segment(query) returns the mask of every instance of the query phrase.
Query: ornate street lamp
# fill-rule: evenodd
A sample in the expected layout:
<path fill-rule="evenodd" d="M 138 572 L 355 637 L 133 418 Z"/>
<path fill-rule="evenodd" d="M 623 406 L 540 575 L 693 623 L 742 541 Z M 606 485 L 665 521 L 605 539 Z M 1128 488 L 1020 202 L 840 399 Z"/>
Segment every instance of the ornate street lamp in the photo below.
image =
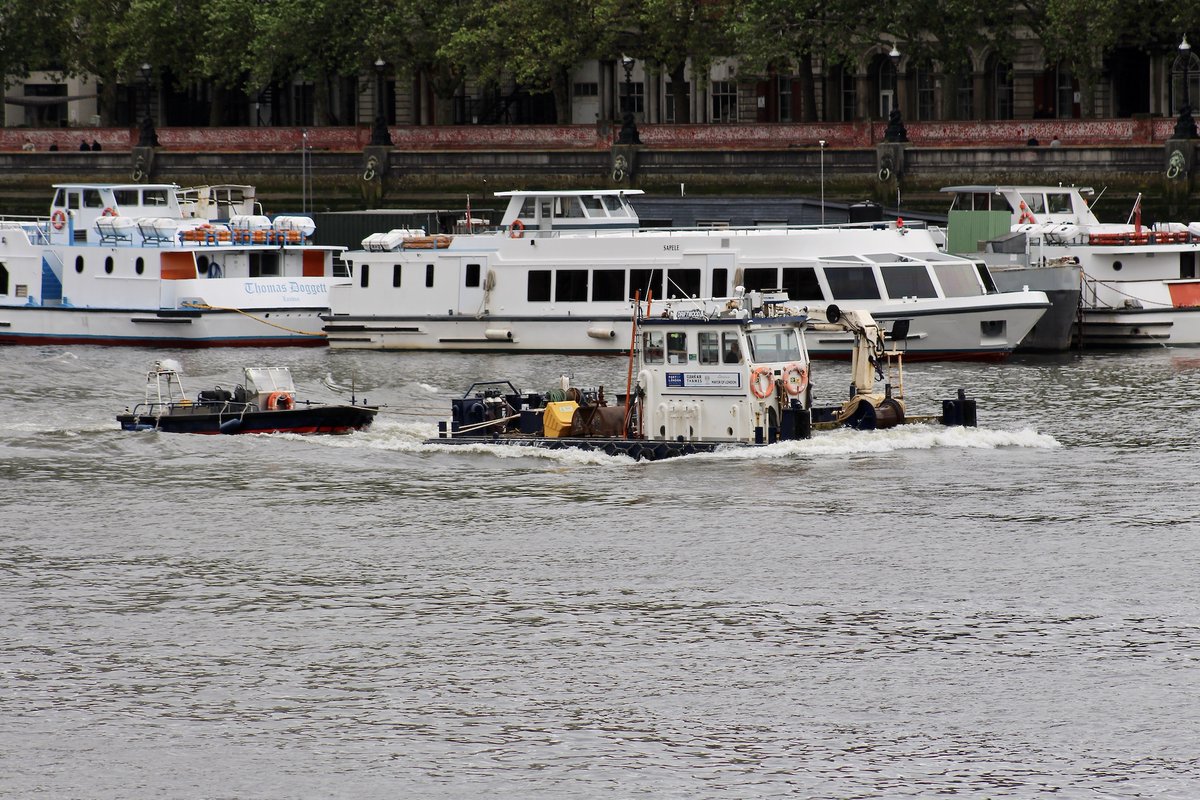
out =
<path fill-rule="evenodd" d="M 821 216 L 821 224 L 825 225 L 825 193 L 824 170 L 824 152 L 827 142 L 823 139 L 818 141 L 820 152 L 820 194 Z"/>
<path fill-rule="evenodd" d="M 622 105 L 622 126 L 617 139 L 617 144 L 641 144 L 640 135 L 636 126 L 634 112 L 636 107 L 634 103 L 632 75 L 635 60 L 627 55 L 622 55 L 621 62 L 625 76 L 625 93 Z"/>
<path fill-rule="evenodd" d="M 383 77 L 384 73 L 385 62 L 380 56 L 374 63 L 376 74 L 376 92 L 377 98 L 375 118 L 370 142 L 371 146 L 393 146 L 393 142 L 387 127 L 387 122 L 384 114 L 385 96 Z"/>
<path fill-rule="evenodd" d="M 902 121 L 902 116 L 899 106 L 898 85 L 899 75 L 898 70 L 901 54 L 895 42 L 888 55 L 893 66 L 893 88 L 892 107 L 890 111 L 888 124 L 885 130 L 884 138 L 885 142 L 908 142 L 907 133 Z"/>
<path fill-rule="evenodd" d="M 140 73 L 143 80 L 143 88 L 145 99 L 145 113 L 140 128 L 137 146 L 142 147 L 154 147 L 158 145 L 157 137 L 151 113 L 151 88 L 152 66 L 148 63 L 143 63 L 140 67 Z"/>
<path fill-rule="evenodd" d="M 1190 139 L 1197 138 L 1197 128 L 1190 105 L 1190 73 L 1191 47 L 1186 38 L 1186 33 L 1178 46 L 1183 72 L 1183 91 L 1182 102 L 1174 133 L 1174 139 Z"/>

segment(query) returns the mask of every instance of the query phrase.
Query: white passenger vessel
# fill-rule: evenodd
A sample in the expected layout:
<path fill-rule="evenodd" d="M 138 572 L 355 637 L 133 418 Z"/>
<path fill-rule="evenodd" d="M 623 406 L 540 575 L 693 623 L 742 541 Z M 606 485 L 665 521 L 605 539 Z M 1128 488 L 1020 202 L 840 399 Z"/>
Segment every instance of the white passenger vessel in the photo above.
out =
<path fill-rule="evenodd" d="M 320 315 L 328 311 L 334 254 L 345 248 L 311 245 L 312 219 L 301 216 L 265 217 L 257 207 L 252 186 L 212 186 L 184 189 L 172 184 L 58 184 L 48 218 L 0 219 L 0 344 L 74 343 L 178 347 L 231 346 L 318 346 L 326 344 Z"/>
<path fill-rule="evenodd" d="M 734 298 L 668 301 L 663 314 L 636 317 L 635 342 L 621 390 L 571 387 L 565 376 L 559 386 L 544 392 L 521 392 L 508 380 L 474 383 L 463 396 L 452 401 L 450 419 L 439 425 L 439 437 L 428 444 L 501 444 L 549 449 L 580 449 L 653 460 L 713 451 L 723 447 L 749 447 L 810 438 L 814 429 L 844 427 L 870 431 L 912 423 L 976 426 L 976 403 L 960 390 L 957 398 L 944 400 L 938 413 L 918 417 L 910 412 L 905 401 L 901 351 L 888 351 L 880 328 L 868 312 L 839 310 L 836 306 L 798 309 L 786 306 L 785 297 L 756 292 L 743 293 L 740 286 Z M 840 332 L 852 339 L 849 391 L 845 401 L 833 406 L 814 406 L 812 369 L 805 340 L 816 333 Z"/>
<path fill-rule="evenodd" d="M 988 242 L 988 257 L 998 278 L 1008 269 L 1016 280 L 1040 287 L 1044 280 L 1063 283 L 1055 274 L 1072 276 L 1078 285 L 1078 307 L 1057 302 L 1052 315 L 1073 320 L 1075 341 L 1083 347 L 1127 347 L 1200 344 L 1200 222 L 1142 225 L 1139 201 L 1125 223 L 1101 223 L 1086 201 L 1094 192 L 1088 187 L 992 185 L 968 185 L 942 189 L 955 195 L 951 210 L 950 236 L 959 222 L 974 226 L 976 240 Z"/>
<path fill-rule="evenodd" d="M 395 230 L 365 238 L 362 250 L 345 254 L 353 280 L 335 288 L 325 329 L 334 348 L 612 353 L 628 350 L 630 301 L 636 294 L 656 300 L 730 295 L 736 285 L 751 290 L 784 290 L 792 302 L 808 304 L 838 303 L 870 312 L 906 350 L 909 358 L 1003 358 L 1009 355 L 1050 304 L 1044 294 L 1036 291 L 997 292 L 983 263 L 942 253 L 928 230 L 896 224 L 830 228 L 643 229 L 628 198 L 641 191 L 515 191 L 496 194 L 509 200 L 498 229 L 482 233 L 429 236 L 423 231 Z M 832 333 L 814 337 L 809 346 L 817 357 L 848 357 L 852 337 Z"/>

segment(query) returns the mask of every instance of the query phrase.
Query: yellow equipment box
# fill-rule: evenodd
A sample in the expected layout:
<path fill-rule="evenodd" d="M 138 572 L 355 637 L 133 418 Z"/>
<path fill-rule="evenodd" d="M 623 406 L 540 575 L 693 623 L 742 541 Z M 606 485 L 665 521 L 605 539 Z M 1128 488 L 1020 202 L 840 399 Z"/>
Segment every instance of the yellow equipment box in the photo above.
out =
<path fill-rule="evenodd" d="M 543 415 L 543 436 L 550 438 L 561 438 L 571 436 L 572 422 L 575 412 L 578 408 L 578 403 L 574 401 L 548 402 Z"/>

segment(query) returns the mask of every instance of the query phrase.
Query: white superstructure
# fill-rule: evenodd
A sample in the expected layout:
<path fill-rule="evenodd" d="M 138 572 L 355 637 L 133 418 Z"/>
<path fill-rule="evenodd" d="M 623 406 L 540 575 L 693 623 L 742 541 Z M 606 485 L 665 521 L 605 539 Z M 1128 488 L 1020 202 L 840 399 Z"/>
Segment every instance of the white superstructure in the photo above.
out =
<path fill-rule="evenodd" d="M 1074 265 L 1080 272 L 1081 297 L 1075 336 L 1086 347 L 1185 345 L 1200 344 L 1200 222 L 1142 225 L 1140 203 L 1136 203 L 1127 223 L 1101 223 L 1086 202 L 1093 190 L 1086 187 L 981 185 L 948 187 L 942 190 L 956 194 L 950 215 L 953 228 L 956 213 L 993 212 L 999 225 L 1006 223 L 1013 246 L 994 248 L 1007 251 L 993 256 L 997 259 L 1009 258 L 1034 270 Z"/>
<path fill-rule="evenodd" d="M 188 347 L 223 345 L 325 345 L 320 315 L 329 309 L 330 286 L 339 280 L 333 276 L 333 255 L 344 248 L 314 246 L 307 241 L 314 227 L 308 217 L 264 217 L 255 206 L 252 187 L 225 186 L 184 189 L 171 184 L 59 184 L 47 218 L 0 220 L 0 344 L 79 343 Z"/>
<path fill-rule="evenodd" d="M 326 329 L 332 347 L 380 349 L 581 352 L 620 352 L 629 349 L 631 300 L 636 296 L 654 300 L 730 296 L 738 285 L 749 291 L 783 289 L 796 304 L 840 303 L 870 312 L 913 358 L 1002 358 L 1008 355 L 1050 304 L 1041 292 L 996 292 L 985 267 L 973 260 L 941 253 L 928 230 L 896 224 L 833 228 L 641 229 L 628 197 L 640 191 L 500 192 L 509 202 L 499 230 L 476 234 L 433 237 L 410 231 L 369 237 L 362 250 L 346 253 L 352 280 L 334 289 Z M 827 332 L 810 337 L 809 348 L 817 356 L 849 356 L 851 336 Z"/>

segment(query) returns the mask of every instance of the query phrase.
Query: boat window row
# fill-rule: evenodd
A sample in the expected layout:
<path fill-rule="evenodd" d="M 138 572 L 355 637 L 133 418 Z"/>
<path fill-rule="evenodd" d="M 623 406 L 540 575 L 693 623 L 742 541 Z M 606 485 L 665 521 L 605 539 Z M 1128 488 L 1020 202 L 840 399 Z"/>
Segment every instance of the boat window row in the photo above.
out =
<path fill-rule="evenodd" d="M 733 280 L 749 291 L 784 290 L 792 301 L 872 300 L 884 297 L 903 298 L 972 297 L 994 291 L 986 268 L 969 260 L 932 255 L 916 260 L 886 254 L 894 263 L 869 262 L 873 257 L 847 256 L 822 262 L 821 267 L 747 267 L 737 271 Z M 679 298 L 705 295 L 717 297 L 730 295 L 729 269 L 717 268 L 710 270 L 707 290 L 703 285 L 703 270 L 698 268 L 636 269 L 581 269 L 529 270 L 527 278 L 527 301 L 532 302 L 585 302 L 624 301 L 638 295 L 644 299 L 652 292 L 654 298 Z M 829 289 L 823 289 L 821 276 Z"/>
<path fill-rule="evenodd" d="M 480 283 L 480 264 L 471 264 L 467 267 L 464 285 L 478 287 Z M 359 263 L 357 268 L 360 287 L 365 288 L 370 287 L 371 273 L 371 263 Z M 400 288 L 403 284 L 403 264 L 392 264 L 391 281 L 393 288 Z M 429 263 L 424 266 L 424 283 L 426 288 L 434 287 L 435 264 Z M 381 265 L 381 269 L 385 268 Z"/>
<path fill-rule="evenodd" d="M 558 218 L 574 219 L 595 218 L 628 218 L 632 216 L 632 211 L 619 197 L 612 195 L 595 195 L 573 196 L 555 197 L 529 197 L 525 198 L 518 216 L 522 219 L 528 220 Z"/>
<path fill-rule="evenodd" d="M 77 255 L 74 261 L 74 269 L 77 274 L 83 274 L 86 269 L 86 261 L 84 255 Z M 105 274 L 110 275 L 114 273 L 115 269 L 115 262 L 113 257 L 111 255 L 104 257 L 103 266 Z M 145 263 L 143 257 L 139 256 L 134 260 L 134 272 L 138 275 L 144 274 L 145 268 Z"/>
<path fill-rule="evenodd" d="M 650 364 L 687 364 L 693 361 L 701 365 L 742 364 L 742 357 L 738 331 L 701 331 L 694 334 L 696 349 L 693 355 L 689 349 L 689 336 L 687 331 L 671 331 L 651 330 L 642 333 L 643 362 Z"/>
<path fill-rule="evenodd" d="M 113 189 L 114 203 L 125 212 L 136 206 L 161 207 L 168 205 L 169 199 L 168 190 L 164 188 L 131 189 Z M 74 209 L 89 208 L 99 209 L 105 208 L 106 204 L 100 190 L 92 188 L 58 188 L 52 205 L 56 208 Z"/>

